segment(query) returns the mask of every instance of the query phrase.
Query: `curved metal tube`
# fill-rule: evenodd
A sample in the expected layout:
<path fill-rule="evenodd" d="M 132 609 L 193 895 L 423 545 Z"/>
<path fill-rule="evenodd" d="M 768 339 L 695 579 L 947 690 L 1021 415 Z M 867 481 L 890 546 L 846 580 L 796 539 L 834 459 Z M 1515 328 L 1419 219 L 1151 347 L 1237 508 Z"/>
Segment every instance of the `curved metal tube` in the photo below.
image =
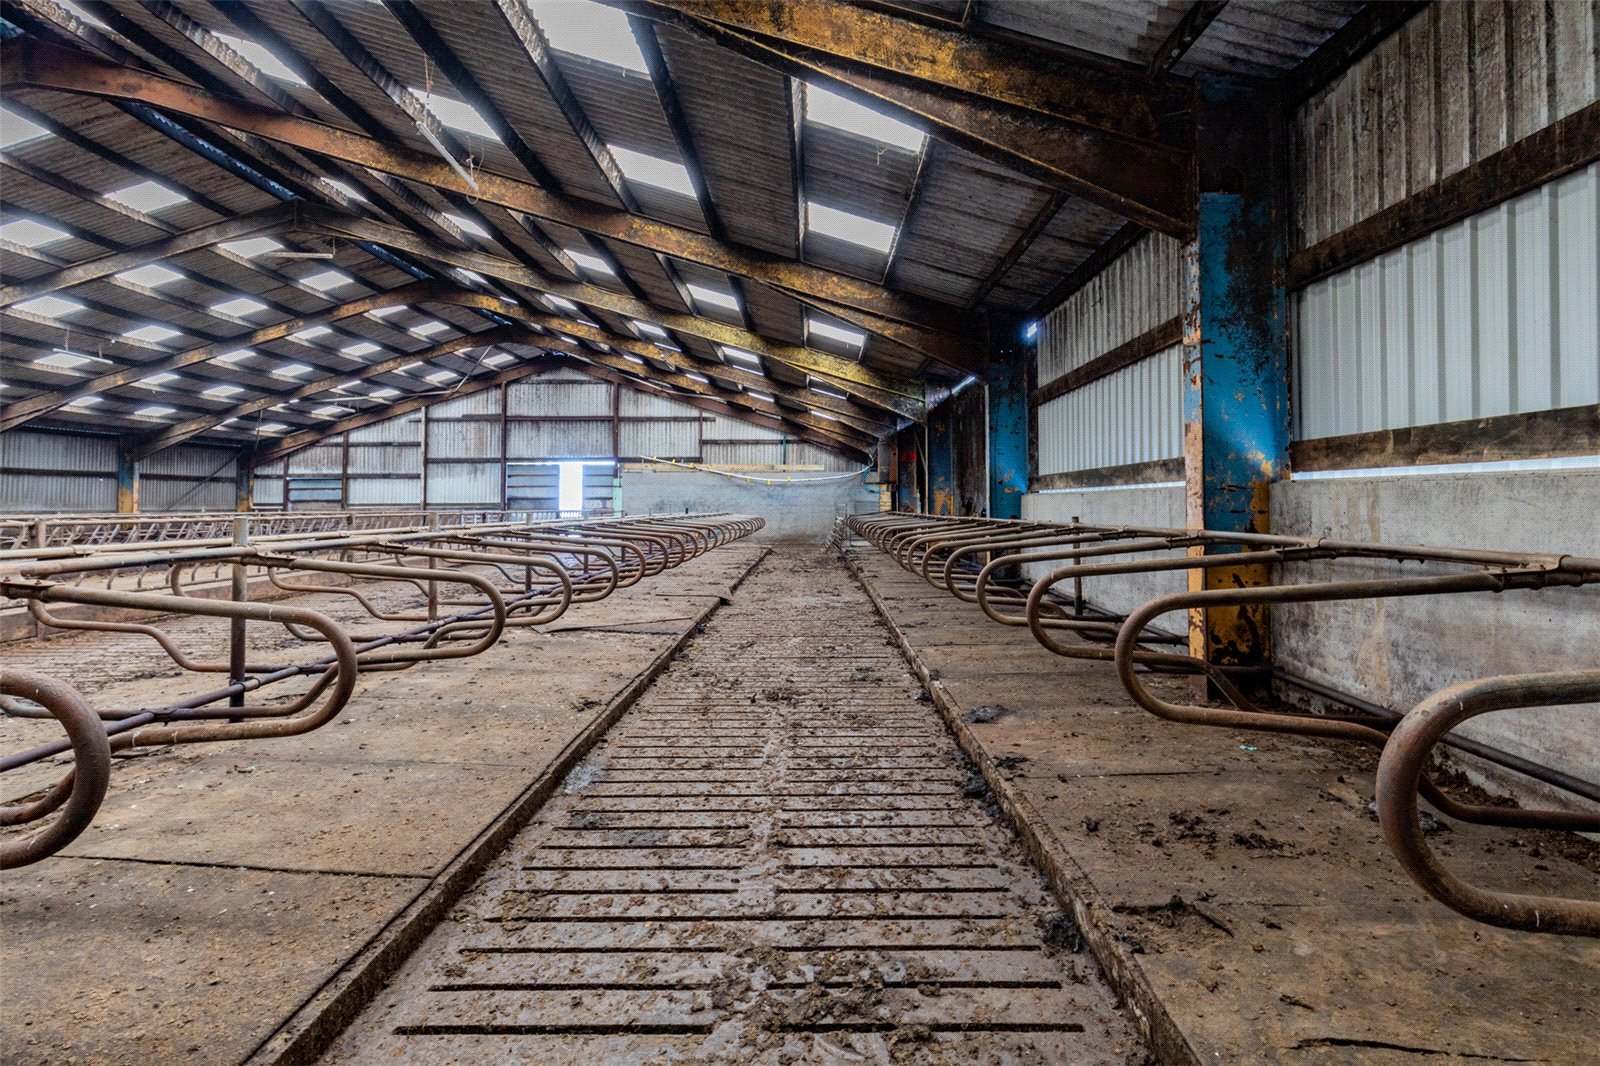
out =
<path fill-rule="evenodd" d="M 111 749 L 103 723 L 78 692 L 66 684 L 33 671 L 9 668 L 0 672 L 0 693 L 27 698 L 43 706 L 67 731 L 73 757 L 73 768 L 40 799 L 27 805 L 0 807 L 0 825 L 11 826 L 35 821 L 58 809 L 61 814 L 46 827 L 22 838 L 0 841 L 0 870 L 32 863 L 59 851 L 88 828 L 103 801 L 110 780 Z"/>
<path fill-rule="evenodd" d="M 1466 916 L 1491 925 L 1525 931 L 1600 937 L 1600 901 L 1538 896 L 1489 890 L 1468 884 L 1448 871 L 1429 847 L 1419 824 L 1418 793 L 1429 758 L 1436 744 L 1455 726 L 1482 714 L 1518 708 L 1600 702 L 1600 670 L 1574 671 L 1500 676 L 1470 681 L 1438 690 L 1421 702 L 1396 726 L 1385 747 L 1378 767 L 1376 803 L 1384 838 L 1409 875 L 1432 896 Z M 1589 814 L 1589 831 L 1600 831 L 1600 814 Z"/>

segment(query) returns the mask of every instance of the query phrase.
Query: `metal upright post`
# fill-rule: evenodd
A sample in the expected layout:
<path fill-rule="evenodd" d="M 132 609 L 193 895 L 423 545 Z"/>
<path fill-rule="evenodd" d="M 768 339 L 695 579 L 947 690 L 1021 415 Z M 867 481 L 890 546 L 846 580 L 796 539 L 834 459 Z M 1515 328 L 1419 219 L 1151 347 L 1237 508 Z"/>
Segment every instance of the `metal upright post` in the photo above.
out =
<path fill-rule="evenodd" d="M 246 619 L 236 618 L 230 621 L 229 670 L 230 683 L 237 684 L 244 680 L 246 667 Z M 236 603 L 246 602 L 248 598 L 248 584 L 247 569 L 243 562 L 235 561 L 231 568 L 231 600 Z M 249 517 L 237 516 L 232 521 L 232 539 L 235 547 L 247 547 L 249 543 Z M 243 690 L 230 695 L 230 707 L 241 707 L 245 704 Z"/>
<path fill-rule="evenodd" d="M 438 618 L 439 600 L 437 583 L 430 579 L 428 587 L 428 613 L 430 621 Z M 440 527 L 440 517 L 438 511 L 431 511 L 429 515 L 428 525 L 431 532 L 436 534 Z M 427 565 L 430 570 L 436 569 L 438 565 L 437 558 L 429 557 Z M 433 537 L 429 541 L 430 546 L 435 546 Z"/>

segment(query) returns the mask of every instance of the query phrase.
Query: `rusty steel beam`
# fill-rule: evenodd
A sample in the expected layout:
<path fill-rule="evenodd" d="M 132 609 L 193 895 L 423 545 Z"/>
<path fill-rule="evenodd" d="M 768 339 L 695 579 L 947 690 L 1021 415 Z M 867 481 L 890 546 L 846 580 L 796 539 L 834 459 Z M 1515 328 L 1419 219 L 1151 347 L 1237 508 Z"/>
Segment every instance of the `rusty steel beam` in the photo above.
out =
<path fill-rule="evenodd" d="M 179 255 L 222 242 L 258 235 L 275 229 L 294 217 L 294 205 L 282 204 L 192 230 L 180 232 L 154 242 L 68 266 L 37 278 L 0 286 L 0 308 L 75 285 L 103 278 L 160 259 Z"/>
<path fill-rule="evenodd" d="M 219 412 L 203 414 L 165 428 L 136 442 L 132 449 L 133 458 L 141 460 L 157 452 L 176 445 L 230 419 L 244 418 L 287 402 L 333 390 L 340 382 L 365 380 L 397 371 L 411 363 L 424 362 L 470 348 L 491 346 L 520 338 L 525 331 L 514 327 L 497 327 L 481 332 L 450 339 L 422 351 L 400 355 L 351 371 L 322 376 L 285 391 L 265 395 Z"/>
<path fill-rule="evenodd" d="M 673 393 L 671 399 L 713 413 L 739 419 L 748 423 L 796 437 L 805 442 L 869 463 L 873 462 L 873 454 L 860 446 L 844 444 L 836 438 L 823 436 L 779 419 L 731 407 L 723 399 L 696 395 L 686 395 Z M 639 391 L 641 383 L 638 378 L 593 364 L 577 368 L 588 374 Z"/>
<path fill-rule="evenodd" d="M 304 224 L 326 234 L 366 240 L 522 286 L 720 344 L 741 348 L 823 379 L 859 400 L 918 421 L 924 417 L 924 388 L 921 382 L 869 368 L 860 363 L 814 349 L 774 342 L 739 327 L 698 316 L 662 312 L 661 308 L 599 286 L 555 280 L 503 258 L 450 246 L 384 223 L 322 211 L 311 211 L 302 216 Z"/>
<path fill-rule="evenodd" d="M 577 344 L 570 344 L 556 337 L 539 336 L 529 338 L 527 342 L 566 353 L 588 362 L 608 367 L 621 373 L 659 381 L 690 393 L 724 401 L 730 406 L 788 421 L 816 432 L 865 449 L 875 444 L 879 434 L 871 429 L 856 426 L 842 418 L 837 420 L 820 418 L 807 411 L 798 411 L 742 393 L 723 394 L 715 386 L 700 382 L 676 371 L 663 372 L 655 368 L 640 367 L 623 357 L 594 351 Z M 777 396 L 780 390 L 772 389 L 770 394 Z"/>
<path fill-rule="evenodd" d="M 1171 70 L 1193 46 L 1208 27 L 1226 8 L 1227 0 L 1195 0 L 1168 36 L 1159 47 L 1147 66 L 1147 71 L 1153 75 Z"/>
<path fill-rule="evenodd" d="M 725 380 L 839 416 L 840 420 L 876 437 L 892 429 L 896 421 L 892 412 L 886 420 L 879 412 L 862 410 L 849 402 L 784 384 L 761 374 L 729 364 L 707 363 L 683 353 L 672 352 L 639 339 L 620 337 L 599 327 L 590 327 L 570 319 L 530 311 L 526 308 L 502 310 L 507 316 L 580 339 L 606 344 L 620 351 L 665 364 L 675 372 L 692 372 Z"/>
<path fill-rule="evenodd" d="M 1193 233 L 1192 93 L 1176 81 L 1121 71 L 1080 68 L 1056 55 L 987 40 L 833 0 L 796 4 L 752 0 L 617 0 L 611 6 L 683 26 L 755 61 L 801 80 L 821 79 L 859 99 L 895 111 L 944 140 L 1183 240 Z"/>
<path fill-rule="evenodd" d="M 1073 57 L 1062 52 L 943 27 L 844 0 L 809 0 L 802 4 L 781 0 L 600 0 L 610 6 L 659 21 L 719 25 L 941 88 L 1031 111 L 1107 133 L 1135 139 L 1158 139 L 1182 130 L 1181 114 L 1192 104 L 1187 86 L 1172 79 L 1154 79 L 1125 67 Z"/>
<path fill-rule="evenodd" d="M 916 350 L 961 372 L 982 374 L 981 347 L 970 322 L 956 308 L 890 291 L 876 284 L 721 241 L 685 228 L 577 201 L 528 182 L 480 171 L 474 189 L 447 163 L 429 155 L 385 144 L 374 138 L 211 93 L 150 72 L 98 60 L 84 53 L 29 41 L 9 41 L 0 47 L 5 89 L 38 88 L 143 103 L 458 194 L 767 284 L 797 299 L 848 319 L 859 327 Z"/>

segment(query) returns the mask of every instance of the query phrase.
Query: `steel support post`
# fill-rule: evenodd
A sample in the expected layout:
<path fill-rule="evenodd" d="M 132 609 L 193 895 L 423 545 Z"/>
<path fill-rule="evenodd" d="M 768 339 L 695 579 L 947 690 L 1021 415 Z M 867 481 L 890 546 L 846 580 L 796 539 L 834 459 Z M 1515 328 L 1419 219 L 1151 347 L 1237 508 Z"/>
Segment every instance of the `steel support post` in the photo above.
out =
<path fill-rule="evenodd" d="M 117 513 L 137 513 L 139 509 L 139 463 L 132 458 L 131 452 L 127 448 L 119 446 L 117 451 L 116 490 Z"/>
<path fill-rule="evenodd" d="M 898 462 L 896 490 L 896 511 L 915 512 L 921 508 L 917 486 L 918 452 L 916 439 L 921 427 L 914 426 L 898 435 Z"/>
<path fill-rule="evenodd" d="M 245 678 L 247 661 L 246 651 L 247 633 L 247 620 L 241 616 L 230 619 L 229 658 L 229 684 L 241 684 Z M 231 600 L 237 604 L 248 601 L 248 578 L 247 567 L 241 562 L 234 562 L 231 567 Z M 249 517 L 239 516 L 232 520 L 232 537 L 235 547 L 246 547 L 249 543 Z M 243 707 L 246 700 L 243 690 L 230 694 L 229 701 L 231 707 Z"/>
<path fill-rule="evenodd" d="M 928 445 L 927 467 L 928 471 L 928 496 L 927 507 L 930 514 L 953 515 L 957 513 L 954 462 L 954 406 L 948 399 L 943 405 L 929 412 L 927 429 Z"/>
<path fill-rule="evenodd" d="M 1185 248 L 1186 294 L 1184 313 L 1184 431 L 1187 525 L 1221 532 L 1269 532 L 1269 486 L 1287 474 L 1290 419 L 1286 295 L 1281 112 L 1267 101 L 1223 83 L 1202 85 L 1198 134 L 1198 222 L 1196 236 Z M 1268 656 L 1265 607 L 1212 608 L 1207 616 L 1193 611 L 1190 620 L 1190 652 L 1214 663 L 1260 663 Z M 1190 589 L 1235 588 L 1265 583 L 1264 567 L 1191 569 Z"/>
<path fill-rule="evenodd" d="M 1030 474 L 1029 455 L 1028 364 L 1034 357 L 1035 346 L 1022 336 L 1022 323 L 1006 318 L 997 318 L 991 322 L 988 374 L 984 386 L 987 391 L 989 502 L 988 514 L 991 518 L 1020 519 L 1022 497 L 1026 493 Z"/>

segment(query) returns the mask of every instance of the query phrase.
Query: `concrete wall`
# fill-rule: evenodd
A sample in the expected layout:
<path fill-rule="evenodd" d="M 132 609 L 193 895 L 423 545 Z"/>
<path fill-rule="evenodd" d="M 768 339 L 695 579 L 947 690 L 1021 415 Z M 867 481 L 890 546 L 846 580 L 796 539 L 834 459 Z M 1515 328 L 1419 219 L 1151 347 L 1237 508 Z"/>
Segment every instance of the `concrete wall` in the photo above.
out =
<path fill-rule="evenodd" d="M 759 515 L 767 522 L 757 539 L 801 539 L 821 542 L 830 534 L 835 518 L 849 513 L 876 512 L 879 506 L 879 492 L 865 488 L 860 477 L 804 483 L 808 479 L 820 477 L 816 472 L 776 473 L 769 475 L 781 483 L 768 486 L 696 470 L 678 469 L 639 469 L 624 465 L 621 477 L 621 505 L 626 513 L 724 511 Z"/>
<path fill-rule="evenodd" d="M 1036 493 L 1025 495 L 1022 506 L 1023 519 L 1066 522 L 1076 515 L 1083 523 L 1097 525 L 1130 525 L 1165 528 L 1184 527 L 1184 489 L 1179 484 Z M 1182 572 L 1167 574 L 1102 578 L 1085 582 L 1084 594 L 1092 605 L 1124 615 L 1156 596 L 1184 591 L 1187 582 Z M 1052 566 L 1065 565 L 1061 562 L 1027 567 L 1029 577 L 1038 578 Z M 1157 627 L 1180 632 L 1183 627 L 1180 617 L 1159 621 Z M 1110 557 L 1099 562 L 1127 557 Z M 1070 587 L 1059 590 L 1070 594 Z"/>
<path fill-rule="evenodd" d="M 1600 666 L 1600 589 L 1588 588 L 1275 607 L 1271 635 L 1278 664 L 1288 671 L 1397 710 L 1406 710 L 1438 687 L 1491 674 Z M 1403 544 L 1411 543 L 1600 556 L 1600 471 L 1549 471 L 1300 480 L 1274 486 L 1271 521 L 1277 531 Z M 1590 780 L 1600 780 L 1600 707 L 1508 711 L 1481 717 L 1461 728 L 1464 734 Z M 1299 565 L 1296 579 L 1369 576 L 1375 567 L 1345 563 Z"/>

